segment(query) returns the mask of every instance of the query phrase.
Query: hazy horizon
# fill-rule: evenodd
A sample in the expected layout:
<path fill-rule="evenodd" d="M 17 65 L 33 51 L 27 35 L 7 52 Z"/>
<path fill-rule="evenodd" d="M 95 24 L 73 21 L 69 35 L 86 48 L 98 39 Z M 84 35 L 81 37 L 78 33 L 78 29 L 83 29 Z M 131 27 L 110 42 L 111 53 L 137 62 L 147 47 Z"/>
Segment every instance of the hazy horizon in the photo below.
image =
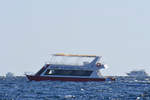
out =
<path fill-rule="evenodd" d="M 57 53 L 78 54 L 86 54 L 99 55 L 103 57 L 103 61 L 110 67 L 102 72 L 105 75 L 125 75 L 125 73 L 135 69 L 145 69 L 148 74 L 150 74 L 150 52 L 149 54 L 150 48 L 149 44 L 150 42 L 150 28 L 149 30 L 150 22 L 150 12 L 149 14 L 150 7 L 149 5 L 150 1 L 146 0 L 145 1 L 137 0 L 127 0 L 123 1 L 119 0 L 109 0 L 105 1 L 101 0 L 93 0 L 95 1 L 87 0 L 75 0 L 77 1 L 63 0 L 64 1 L 58 0 L 55 1 L 51 0 L 43 0 L 45 1 L 37 0 L 6 0 L 8 1 L 2 0 L 0 2 L 0 36 L 1 34 L 0 41 L 1 48 L 0 57 L 0 67 L 1 65 L 0 75 L 4 75 L 8 72 L 12 72 L 16 75 L 21 75 L 25 72 L 35 72 L 40 69 L 43 65 L 48 59 L 49 54 Z"/>

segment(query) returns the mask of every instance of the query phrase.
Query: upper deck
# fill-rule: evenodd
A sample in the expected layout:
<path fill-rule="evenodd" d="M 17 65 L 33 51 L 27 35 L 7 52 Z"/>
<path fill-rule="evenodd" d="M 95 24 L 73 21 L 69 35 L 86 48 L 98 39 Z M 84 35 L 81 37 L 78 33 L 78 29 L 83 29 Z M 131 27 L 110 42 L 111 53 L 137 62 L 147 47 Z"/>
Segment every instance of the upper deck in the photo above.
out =
<path fill-rule="evenodd" d="M 49 64 L 60 65 L 69 65 L 78 66 L 82 66 L 92 64 L 96 64 L 96 62 L 98 62 L 101 57 L 100 56 L 92 55 L 80 55 L 66 54 L 52 54 L 52 55 L 49 62 L 48 61 Z"/>
<path fill-rule="evenodd" d="M 53 56 L 62 56 L 75 57 L 98 57 L 95 55 L 80 55 L 68 54 L 59 53 L 57 54 L 53 54 Z"/>

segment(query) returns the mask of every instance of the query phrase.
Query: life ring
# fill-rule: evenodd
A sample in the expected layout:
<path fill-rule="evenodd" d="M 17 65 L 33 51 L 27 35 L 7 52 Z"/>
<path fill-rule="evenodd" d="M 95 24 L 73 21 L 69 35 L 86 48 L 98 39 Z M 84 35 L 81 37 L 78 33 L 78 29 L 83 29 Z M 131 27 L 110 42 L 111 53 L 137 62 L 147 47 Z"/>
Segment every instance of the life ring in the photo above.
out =
<path fill-rule="evenodd" d="M 101 66 L 101 63 L 97 63 L 96 66 L 99 67 Z"/>

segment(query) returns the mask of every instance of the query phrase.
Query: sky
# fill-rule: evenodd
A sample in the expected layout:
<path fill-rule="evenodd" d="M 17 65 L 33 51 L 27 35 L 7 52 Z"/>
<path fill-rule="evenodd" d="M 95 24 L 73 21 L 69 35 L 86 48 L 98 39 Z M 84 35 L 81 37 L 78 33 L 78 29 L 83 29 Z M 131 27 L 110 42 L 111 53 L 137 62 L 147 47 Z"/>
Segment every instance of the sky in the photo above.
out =
<path fill-rule="evenodd" d="M 50 54 L 58 53 L 77 54 L 90 54 L 99 55 L 103 57 L 104 64 L 108 64 L 109 68 L 102 71 L 103 75 L 124 75 L 128 72 L 132 70 L 139 69 L 145 69 L 148 74 L 150 74 L 150 27 L 149 29 L 150 23 L 150 0 L 0 0 L 0 75 L 4 75 L 8 72 L 12 72 L 16 75 L 22 75 L 26 72 L 32 72 L 34 73 L 40 69 L 49 59 Z"/>

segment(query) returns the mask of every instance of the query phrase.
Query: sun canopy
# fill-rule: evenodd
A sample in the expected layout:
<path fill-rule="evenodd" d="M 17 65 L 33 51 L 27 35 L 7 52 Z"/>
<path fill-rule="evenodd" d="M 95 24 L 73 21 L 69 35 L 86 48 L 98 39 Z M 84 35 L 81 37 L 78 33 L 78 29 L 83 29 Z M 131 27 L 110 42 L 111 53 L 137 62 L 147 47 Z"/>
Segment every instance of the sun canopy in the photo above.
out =
<path fill-rule="evenodd" d="M 58 53 L 60 54 L 53 54 L 53 56 L 64 56 L 77 57 L 96 57 L 96 55 L 80 55 L 68 54 Z"/>

